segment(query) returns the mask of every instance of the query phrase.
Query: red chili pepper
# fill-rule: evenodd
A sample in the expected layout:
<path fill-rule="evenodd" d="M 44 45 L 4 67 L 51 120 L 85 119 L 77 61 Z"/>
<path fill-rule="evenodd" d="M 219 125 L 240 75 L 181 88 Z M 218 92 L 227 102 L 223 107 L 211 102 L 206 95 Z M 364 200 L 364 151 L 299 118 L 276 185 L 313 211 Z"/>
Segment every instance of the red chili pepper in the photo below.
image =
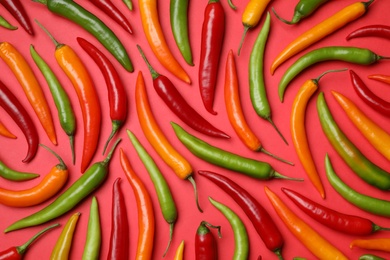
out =
<path fill-rule="evenodd" d="M 355 30 L 349 34 L 346 38 L 348 40 L 359 37 L 372 37 L 370 36 L 376 37 L 380 37 L 390 39 L 390 26 L 384 25 L 376 24 L 374 25 L 370 25 L 361 27 Z"/>
<path fill-rule="evenodd" d="M 22 105 L 10 90 L 0 81 L 0 105 L 11 117 L 16 123 L 22 131 L 26 138 L 28 145 L 28 149 L 27 156 L 23 160 L 23 162 L 28 163 L 33 159 L 36 154 L 38 147 L 39 141 L 39 137 L 35 126 L 31 118 L 25 109 Z"/>
<path fill-rule="evenodd" d="M 198 260 L 217 260 L 218 258 L 217 244 L 213 235 L 208 227 L 208 226 L 219 229 L 218 230 L 219 235 L 220 237 L 220 227 L 218 226 L 214 226 L 204 221 L 202 221 L 199 226 L 196 233 L 195 240 L 195 259 Z"/>
<path fill-rule="evenodd" d="M 8 11 L 18 22 L 25 30 L 25 31 L 31 35 L 34 35 L 34 31 L 28 16 L 22 4 L 19 0 L 0 0 L 0 2 Z"/>
<path fill-rule="evenodd" d="M 256 199 L 244 189 L 240 186 L 230 179 L 226 177 L 216 173 L 208 171 L 198 171 L 199 175 L 206 177 L 217 185 L 232 197 L 236 202 L 240 206 L 251 221 L 255 228 L 257 232 L 265 244 L 268 249 L 276 253 L 280 259 L 281 255 L 281 250 L 284 244 L 284 240 L 278 228 L 267 211 L 261 206 L 257 199 Z"/>
<path fill-rule="evenodd" d="M 97 48 L 92 44 L 83 38 L 77 36 L 77 40 L 79 44 L 90 56 L 96 63 L 101 71 L 105 80 L 107 87 L 108 93 L 108 97 L 110 109 L 110 116 L 112 123 L 112 129 L 111 133 L 106 142 L 103 151 L 103 155 L 110 141 L 119 130 L 121 128 L 127 117 L 128 109 L 128 102 L 126 92 L 119 75 L 115 68 L 108 58 Z"/>
<path fill-rule="evenodd" d="M 209 0 L 204 13 L 204 18 L 201 37 L 201 47 L 199 71 L 198 78 L 201 97 L 206 110 L 212 114 L 217 114 L 213 109 L 213 104 L 218 71 L 219 67 L 219 63 L 223 42 L 225 30 L 225 14 L 222 6 L 219 0 Z"/>
<path fill-rule="evenodd" d="M 132 34 L 132 27 L 128 20 L 126 18 L 114 4 L 109 0 L 90 0 L 92 3 L 104 12 L 112 19 L 116 22 L 124 29 L 129 33 Z"/>
<path fill-rule="evenodd" d="M 375 110 L 384 115 L 390 117 L 390 103 L 382 99 L 376 95 L 370 90 L 368 88 L 365 84 L 361 79 L 354 71 L 350 70 L 350 75 L 353 87 L 360 98 L 367 104 Z"/>

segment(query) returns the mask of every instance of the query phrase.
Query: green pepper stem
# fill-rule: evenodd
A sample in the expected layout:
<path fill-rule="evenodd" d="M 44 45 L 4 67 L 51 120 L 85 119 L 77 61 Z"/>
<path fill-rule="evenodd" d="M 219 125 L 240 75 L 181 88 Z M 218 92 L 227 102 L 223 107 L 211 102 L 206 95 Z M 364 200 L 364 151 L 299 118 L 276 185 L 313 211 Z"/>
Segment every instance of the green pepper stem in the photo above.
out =
<path fill-rule="evenodd" d="M 122 139 L 120 137 L 114 144 L 109 153 L 102 163 L 104 165 L 108 164 L 110 161 L 112 157 L 113 153 L 115 149 L 118 145 Z"/>
<path fill-rule="evenodd" d="M 56 223 L 58 224 L 54 224 L 48 227 L 47 227 L 36 234 L 26 242 L 26 243 L 21 246 L 16 247 L 16 249 L 19 255 L 23 255 L 31 244 L 43 234 L 50 230 L 51 229 L 60 225 L 60 224 Z"/>
<path fill-rule="evenodd" d="M 40 3 L 46 5 L 47 5 L 47 0 L 31 0 L 34 2 Z"/>
<path fill-rule="evenodd" d="M 103 156 L 105 152 L 109 143 L 114 136 L 117 132 L 121 125 L 120 121 L 114 120 L 112 122 L 112 130 L 105 144 L 103 150 L 103 154 L 102 152 Z"/>
<path fill-rule="evenodd" d="M 370 0 L 366 2 L 362 2 L 362 3 L 366 9 L 374 2 L 374 0 Z"/>
<path fill-rule="evenodd" d="M 219 239 L 220 238 L 222 238 L 221 230 L 221 226 L 212 225 L 212 224 L 206 221 L 202 221 L 201 224 L 201 225 L 212 228 L 217 229 Z"/>
<path fill-rule="evenodd" d="M 155 79 L 159 76 L 161 75 L 151 66 L 151 65 L 147 59 L 145 55 L 140 46 L 140 45 L 137 44 L 137 47 L 143 59 L 147 65 L 148 68 L 151 74 L 153 79 Z"/>
<path fill-rule="evenodd" d="M 174 227 L 174 223 L 170 223 L 169 238 L 168 244 L 163 254 L 163 256 L 164 258 L 167 253 L 170 247 L 172 240 Z"/>
<path fill-rule="evenodd" d="M 47 34 L 54 44 L 56 48 L 57 49 L 64 45 L 60 43 L 59 43 L 49 31 L 36 19 L 34 19 L 34 20 L 43 31 Z"/>
<path fill-rule="evenodd" d="M 294 178 L 285 176 L 275 171 L 273 175 L 274 178 L 281 179 L 289 180 L 294 181 L 298 181 L 300 182 L 305 180 L 302 178 Z"/>
<path fill-rule="evenodd" d="M 45 145 L 43 144 L 38 144 L 42 147 L 48 151 L 52 154 L 58 159 L 60 163 L 59 163 L 58 167 L 61 167 L 63 169 L 67 169 L 67 167 L 62 158 L 55 152 L 51 149 Z"/>
<path fill-rule="evenodd" d="M 281 253 L 281 249 L 280 248 L 274 251 L 274 252 L 277 256 L 279 260 L 283 260 L 283 257 Z"/>
<path fill-rule="evenodd" d="M 244 31 L 241 38 L 239 46 L 237 53 L 238 57 L 240 54 L 240 52 L 244 41 L 247 33 L 250 28 L 249 26 L 245 25 L 244 26 Z"/>
<path fill-rule="evenodd" d="M 272 10 L 277 19 L 278 19 L 284 23 L 289 25 L 293 25 L 294 24 L 298 22 L 296 21 L 292 21 L 294 20 L 290 21 L 286 20 L 279 16 L 273 7 L 272 6 Z"/>
<path fill-rule="evenodd" d="M 324 72 L 316 78 L 312 80 L 314 81 L 313 82 L 317 85 L 321 78 L 327 74 L 333 72 L 340 72 L 348 70 L 347 68 L 342 68 L 344 69 L 334 70 L 328 70 Z"/>
<path fill-rule="evenodd" d="M 233 4 L 232 0 L 228 0 L 228 3 L 230 7 L 234 10 L 235 10 L 238 8 Z"/>
<path fill-rule="evenodd" d="M 294 165 L 295 164 L 291 162 L 284 159 L 273 154 L 266 150 L 262 147 L 261 146 L 260 152 L 262 152 L 267 155 L 272 157 L 273 158 L 285 163 L 290 165 Z"/>
<path fill-rule="evenodd" d="M 73 135 L 68 135 L 70 144 L 71 151 L 72 157 L 72 162 L 74 166 L 75 163 L 75 157 L 74 142 L 74 135 L 72 134 Z"/>
<path fill-rule="evenodd" d="M 193 186 L 195 199 L 196 205 L 199 211 L 203 213 L 203 211 L 200 206 L 199 204 L 198 197 L 198 193 L 196 183 L 192 175 L 188 177 L 187 180 L 189 180 L 192 185 Z"/>
<path fill-rule="evenodd" d="M 277 132 L 282 139 L 285 143 L 287 146 L 288 144 L 288 142 L 287 141 L 280 131 L 274 123 L 270 117 L 266 118 L 266 119 L 273 127 Z"/>
<path fill-rule="evenodd" d="M 380 231 L 390 231 L 390 228 L 382 227 L 375 224 L 373 224 L 373 232 Z"/>

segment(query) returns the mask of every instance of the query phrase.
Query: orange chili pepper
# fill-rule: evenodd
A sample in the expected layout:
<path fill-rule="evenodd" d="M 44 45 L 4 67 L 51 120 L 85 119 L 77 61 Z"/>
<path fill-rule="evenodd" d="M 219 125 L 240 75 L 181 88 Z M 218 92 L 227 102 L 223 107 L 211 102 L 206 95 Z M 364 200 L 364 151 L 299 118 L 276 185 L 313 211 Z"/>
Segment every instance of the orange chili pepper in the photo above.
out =
<path fill-rule="evenodd" d="M 141 20 L 145 35 L 150 46 L 153 52 L 162 65 L 169 71 L 174 75 L 185 82 L 191 85 L 191 79 L 178 62 L 173 55 L 170 50 L 166 41 L 160 24 L 159 19 L 156 0 L 139 0 L 139 7 L 141 16 Z"/>
<path fill-rule="evenodd" d="M 378 250 L 388 252 L 390 252 L 390 238 L 377 238 L 375 239 L 357 239 L 353 240 L 350 244 L 350 248 L 357 247 L 365 249 Z"/>
<path fill-rule="evenodd" d="M 183 260 L 184 248 L 184 241 L 183 239 L 177 248 L 175 255 L 173 260 Z"/>
<path fill-rule="evenodd" d="M 306 31 L 286 46 L 277 56 L 274 60 L 271 66 L 271 74 L 275 74 L 274 73 L 277 67 L 293 56 L 298 53 L 320 40 L 344 26 L 348 23 L 353 21 L 365 14 L 369 6 L 374 0 L 370 0 L 366 2 L 357 2 L 350 5 L 337 12 L 328 18 Z"/>
<path fill-rule="evenodd" d="M 17 137 L 9 131 L 1 121 L 0 122 L 0 135 L 2 135 L 2 136 L 14 139 L 18 138 Z"/>
<path fill-rule="evenodd" d="M 153 208 L 152 201 L 144 183 L 140 179 L 134 171 L 126 155 L 122 149 L 120 149 L 120 162 L 123 170 L 129 182 L 132 187 L 137 205 L 138 213 L 138 230 L 139 228 L 137 250 L 136 254 L 135 259 L 152 259 L 154 242 L 155 221 Z"/>
<path fill-rule="evenodd" d="M 390 84 L 390 75 L 378 74 L 371 74 L 373 75 L 369 75 L 368 78 L 371 79 L 375 80 L 388 84 Z"/>
<path fill-rule="evenodd" d="M 336 259 L 340 260 L 343 259 L 347 260 L 348 258 L 340 251 L 318 233 L 301 219 L 293 212 L 289 209 L 285 203 L 273 192 L 265 185 L 265 192 L 276 212 L 287 227 L 298 240 L 315 256 L 320 259 Z"/>
<path fill-rule="evenodd" d="M 43 92 L 31 68 L 27 62 L 18 50 L 11 44 L 7 42 L 2 42 L 0 45 L 0 56 L 10 68 L 16 77 L 23 89 L 29 101 L 40 121 L 45 131 L 51 142 L 55 145 L 57 145 L 57 140 L 54 126 L 50 109 L 46 100 Z"/>

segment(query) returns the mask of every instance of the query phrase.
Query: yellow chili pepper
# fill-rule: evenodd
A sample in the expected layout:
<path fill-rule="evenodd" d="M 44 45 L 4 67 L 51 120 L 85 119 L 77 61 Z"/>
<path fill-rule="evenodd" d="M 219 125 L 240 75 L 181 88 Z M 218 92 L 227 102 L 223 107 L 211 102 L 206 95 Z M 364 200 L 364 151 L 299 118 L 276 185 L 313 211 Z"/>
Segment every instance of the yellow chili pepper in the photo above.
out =
<path fill-rule="evenodd" d="M 53 260 L 65 260 L 69 259 L 69 255 L 70 249 L 72 244 L 73 236 L 79 217 L 81 213 L 80 212 L 76 212 L 71 216 L 66 224 L 63 229 L 53 249 L 50 259 Z"/>
<path fill-rule="evenodd" d="M 357 247 L 365 249 L 378 250 L 388 252 L 390 252 L 390 238 L 378 238 L 376 239 L 357 239 L 353 240 L 350 244 L 350 248 Z"/>
<path fill-rule="evenodd" d="M 173 260 L 181 260 L 183 259 L 184 247 L 184 240 L 182 240 L 177 249 Z"/>

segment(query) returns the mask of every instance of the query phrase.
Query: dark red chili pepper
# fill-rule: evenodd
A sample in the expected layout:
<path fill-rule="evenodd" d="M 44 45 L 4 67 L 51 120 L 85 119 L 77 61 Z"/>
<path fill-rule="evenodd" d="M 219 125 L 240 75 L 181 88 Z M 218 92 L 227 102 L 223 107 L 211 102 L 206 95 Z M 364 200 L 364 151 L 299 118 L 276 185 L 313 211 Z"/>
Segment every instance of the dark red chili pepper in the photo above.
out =
<path fill-rule="evenodd" d="M 257 200 L 243 188 L 230 179 L 222 175 L 213 172 L 207 171 L 198 171 L 199 174 L 207 178 L 213 182 L 231 196 L 236 202 L 240 206 L 251 221 L 259 235 L 268 249 L 274 252 L 281 258 L 281 250 L 284 244 L 284 240 L 278 228 L 267 211 L 263 208 Z"/>
<path fill-rule="evenodd" d="M 30 116 L 22 105 L 10 90 L 0 81 L 0 105 L 11 117 L 16 123 L 22 131 L 27 141 L 28 145 L 28 151 L 26 157 L 22 161 L 26 163 L 30 162 L 36 154 L 38 147 L 39 141 L 39 137 L 35 126 Z"/>
<path fill-rule="evenodd" d="M 116 22 L 124 29 L 129 33 L 132 34 L 132 27 L 128 20 L 127 19 L 113 3 L 109 0 L 90 0 L 90 2 L 91 2 L 105 13 L 112 19 Z"/>
<path fill-rule="evenodd" d="M 311 217 L 315 220 L 328 227 L 332 229 L 346 234 L 357 235 L 368 235 L 380 230 L 390 230 L 390 229 L 381 227 L 377 225 L 370 220 L 359 216 L 345 214 L 331 209 L 317 203 L 313 201 L 299 193 L 286 188 L 282 188 L 282 190 L 302 211 Z"/>
<path fill-rule="evenodd" d="M 217 244 L 213 235 L 208 227 L 209 226 L 218 229 L 218 233 L 221 238 L 220 231 L 220 227 L 218 226 L 214 226 L 204 221 L 202 221 L 199 226 L 196 233 L 195 240 L 195 259 L 198 260 L 217 260 L 218 258 Z"/>
<path fill-rule="evenodd" d="M 219 0 L 209 0 L 204 12 L 204 18 L 201 37 L 201 47 L 199 71 L 198 78 L 201 97 L 206 110 L 212 114 L 217 114 L 213 109 L 214 96 L 220 57 L 225 31 L 225 14 L 222 6 Z"/>
<path fill-rule="evenodd" d="M 34 31 L 28 16 L 20 0 L 0 0 L 0 2 L 8 11 L 18 22 L 25 30 L 25 31 L 31 35 L 34 35 Z"/>
<path fill-rule="evenodd" d="M 353 87 L 360 98 L 367 104 L 375 110 L 384 115 L 390 117 L 390 103 L 382 99 L 373 93 L 366 85 L 362 80 L 354 71 L 350 70 L 350 75 Z"/>
<path fill-rule="evenodd" d="M 361 27 L 355 30 L 349 34 L 346 38 L 348 40 L 359 37 L 372 37 L 370 36 L 376 37 L 380 37 L 390 39 L 390 26 L 384 25 L 376 24 L 374 25 L 370 25 Z"/>
<path fill-rule="evenodd" d="M 104 154 L 108 145 L 110 141 L 113 137 L 119 130 L 125 121 L 127 117 L 128 110 L 127 105 L 128 102 L 126 92 L 119 75 L 115 68 L 108 58 L 97 48 L 92 44 L 83 38 L 77 36 L 77 40 L 79 44 L 90 56 L 96 63 L 101 71 L 105 80 L 107 87 L 108 93 L 108 97 L 110 109 L 110 116 L 112 123 L 112 130 L 110 135 L 104 146 L 103 153 Z"/>

